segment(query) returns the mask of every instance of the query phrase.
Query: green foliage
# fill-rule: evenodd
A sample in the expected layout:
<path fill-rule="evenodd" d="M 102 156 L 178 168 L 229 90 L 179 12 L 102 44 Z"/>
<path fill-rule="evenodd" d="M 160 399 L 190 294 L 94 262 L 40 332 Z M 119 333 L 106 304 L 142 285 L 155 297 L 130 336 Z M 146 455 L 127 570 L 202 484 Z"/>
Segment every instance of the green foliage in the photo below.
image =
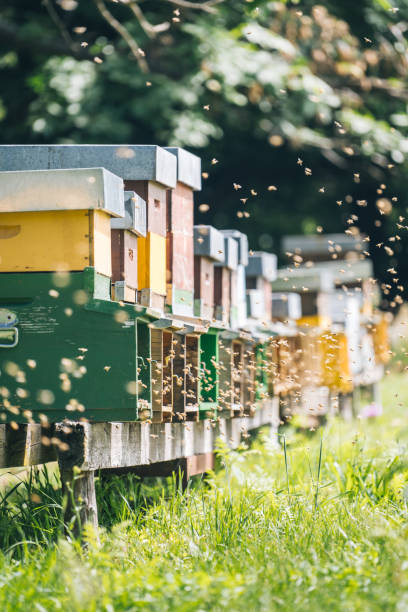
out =
<path fill-rule="evenodd" d="M 398 266 L 402 285 L 408 278 L 407 240 L 402 229 L 391 256 L 382 247 L 397 230 L 395 224 L 407 211 L 404 199 L 407 145 L 407 42 L 408 4 L 402 0 L 347 0 L 322 2 L 240 2 L 225 0 L 212 13 L 181 7 L 179 21 L 174 22 L 174 3 L 143 0 L 138 5 L 152 24 L 169 24 L 157 35 L 145 30 L 127 3 L 104 3 L 144 53 L 148 71 L 143 73 L 127 42 L 119 35 L 91 2 L 34 3 L 24 0 L 0 9 L 0 46 L 0 77 L 5 85 L 0 96 L 0 140 L 5 143 L 75 142 L 80 143 L 141 143 L 176 144 L 188 147 L 203 157 L 205 171 L 210 172 L 198 201 L 210 203 L 210 211 L 197 214 L 197 220 L 225 227 L 234 225 L 248 233 L 253 247 L 278 251 L 283 233 L 314 232 L 319 225 L 329 232 L 350 229 L 347 220 L 371 237 L 369 248 L 379 278 L 392 287 L 384 298 L 395 308 L 395 294 L 402 294 L 390 280 L 388 268 Z M 389 216 L 383 216 L 375 205 L 380 184 L 387 185 L 383 195 L 401 198 Z M 57 20 L 46 10 L 53 5 Z M 75 33 L 78 26 L 87 28 L 85 33 Z M 268 185 L 277 185 L 277 192 L 267 190 Z M 243 186 L 238 192 L 233 189 L 234 182 Z M 298 156 L 305 162 L 297 166 Z"/>
<path fill-rule="evenodd" d="M 408 429 L 398 404 L 408 402 L 401 375 L 391 375 L 383 387 L 386 415 L 375 421 L 357 421 L 351 424 L 335 420 L 313 438 L 288 430 L 279 451 L 265 434 L 248 449 L 232 452 L 220 447 L 220 460 L 225 467 L 205 483 L 199 480 L 184 495 L 170 479 L 162 486 L 150 482 L 143 484 L 131 477 L 98 481 L 98 492 L 103 528 L 99 545 L 93 532 L 88 530 L 86 551 L 78 543 L 56 538 L 58 530 L 55 509 L 60 513 L 61 501 L 47 473 L 27 481 L 25 497 L 14 492 L 1 504 L 2 511 L 14 500 L 14 514 L 2 531 L 5 553 L 0 557 L 1 575 L 0 604 L 2 610 L 66 610 L 73 611 L 106 610 L 312 610 L 403 610 L 407 603 L 408 569 L 406 561 L 408 552 L 407 535 L 408 466 L 406 456 Z M 24 506 L 35 491 L 44 501 L 40 520 L 34 506 L 30 506 L 31 520 Z M 14 517 L 21 517 L 19 535 L 13 532 Z M 14 537 L 20 537 L 20 545 L 8 546 Z M 36 526 L 43 535 L 35 539 Z"/>

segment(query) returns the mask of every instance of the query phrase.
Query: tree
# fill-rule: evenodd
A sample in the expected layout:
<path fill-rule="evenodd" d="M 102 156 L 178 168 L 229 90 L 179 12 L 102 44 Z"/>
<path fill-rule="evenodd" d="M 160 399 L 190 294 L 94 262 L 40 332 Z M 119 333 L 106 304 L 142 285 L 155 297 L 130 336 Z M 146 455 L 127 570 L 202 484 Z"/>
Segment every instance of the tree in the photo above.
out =
<path fill-rule="evenodd" d="M 323 7 L 306 0 L 301 3 L 173 0 L 131 2 L 45 0 L 40 6 L 24 0 L 17 4 L 0 9 L 0 77 L 3 84 L 0 97 L 1 142 L 9 143 L 77 142 L 108 143 L 132 142 L 182 145 L 200 154 L 207 177 L 197 203 L 209 204 L 209 212 L 198 212 L 198 221 L 238 227 L 249 234 L 252 247 L 279 250 L 281 235 L 291 233 L 341 230 L 365 232 L 372 241 L 367 245 L 384 288 L 384 306 L 397 307 L 408 272 L 407 241 L 404 235 L 405 203 L 395 199 L 402 192 L 407 147 L 407 46 L 405 36 L 408 20 L 408 7 L 401 0 L 398 8 L 386 0 L 328 1 Z M 387 271 L 396 268 L 398 276 Z"/>

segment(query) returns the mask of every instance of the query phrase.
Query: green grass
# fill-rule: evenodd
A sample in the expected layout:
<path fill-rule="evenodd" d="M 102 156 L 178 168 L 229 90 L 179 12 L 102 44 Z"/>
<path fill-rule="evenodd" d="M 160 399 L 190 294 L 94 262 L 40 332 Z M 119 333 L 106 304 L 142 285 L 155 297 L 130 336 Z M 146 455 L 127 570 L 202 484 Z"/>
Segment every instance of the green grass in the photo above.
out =
<path fill-rule="evenodd" d="M 407 418 L 408 388 L 404 374 L 389 375 L 383 387 L 385 414 L 374 422 L 358 420 L 350 424 L 335 419 L 311 437 L 288 429 L 281 450 L 277 451 L 266 437 L 261 436 L 246 450 L 219 453 L 223 468 L 204 482 L 199 480 L 183 495 L 174 481 L 142 483 L 133 477 L 117 478 L 97 483 L 102 527 L 99 545 L 95 533 L 87 532 L 88 549 L 62 538 L 62 502 L 57 475 L 50 472 L 32 476 L 0 499 L 0 536 L 4 553 L 0 558 L 0 610 L 111 612 L 125 610 L 194 611 L 243 610 L 337 611 L 408 610 L 408 422 Z"/>

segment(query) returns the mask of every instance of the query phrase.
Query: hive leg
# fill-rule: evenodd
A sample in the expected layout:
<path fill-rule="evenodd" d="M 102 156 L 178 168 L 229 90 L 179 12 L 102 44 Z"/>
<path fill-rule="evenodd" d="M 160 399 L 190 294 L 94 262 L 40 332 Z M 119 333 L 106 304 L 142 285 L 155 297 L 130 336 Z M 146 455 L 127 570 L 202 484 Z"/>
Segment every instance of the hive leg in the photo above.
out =
<path fill-rule="evenodd" d="M 81 537 L 85 525 L 89 524 L 96 528 L 98 527 L 98 515 L 95 488 L 95 482 L 94 471 L 78 471 L 74 469 L 61 470 L 61 476 L 63 495 L 67 500 L 64 516 L 64 522 L 67 531 L 72 532 L 75 537 Z"/>

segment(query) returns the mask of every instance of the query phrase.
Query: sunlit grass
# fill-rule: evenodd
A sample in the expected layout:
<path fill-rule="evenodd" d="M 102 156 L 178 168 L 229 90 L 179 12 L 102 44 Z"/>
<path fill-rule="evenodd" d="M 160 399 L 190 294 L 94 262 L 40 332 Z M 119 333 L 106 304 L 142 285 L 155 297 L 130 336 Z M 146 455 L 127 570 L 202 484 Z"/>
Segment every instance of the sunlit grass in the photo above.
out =
<path fill-rule="evenodd" d="M 408 610 L 408 419 L 408 386 L 403 375 L 392 374 L 383 386 L 384 415 L 374 421 L 356 420 L 352 423 L 335 420 L 311 437 L 288 429 L 279 451 L 265 433 L 247 449 L 232 453 L 220 448 L 220 461 L 224 467 L 205 482 L 199 480 L 183 495 L 175 480 L 160 484 L 154 481 L 143 483 L 132 477 L 98 481 L 98 496 L 102 528 L 99 544 L 94 534 L 89 531 L 87 550 L 62 538 L 61 496 L 55 476 L 45 473 L 22 484 L 0 503 L 0 524 L 2 544 L 0 610 L 67 610 L 71 611 L 156 610 L 305 610 L 399 610 Z"/>

